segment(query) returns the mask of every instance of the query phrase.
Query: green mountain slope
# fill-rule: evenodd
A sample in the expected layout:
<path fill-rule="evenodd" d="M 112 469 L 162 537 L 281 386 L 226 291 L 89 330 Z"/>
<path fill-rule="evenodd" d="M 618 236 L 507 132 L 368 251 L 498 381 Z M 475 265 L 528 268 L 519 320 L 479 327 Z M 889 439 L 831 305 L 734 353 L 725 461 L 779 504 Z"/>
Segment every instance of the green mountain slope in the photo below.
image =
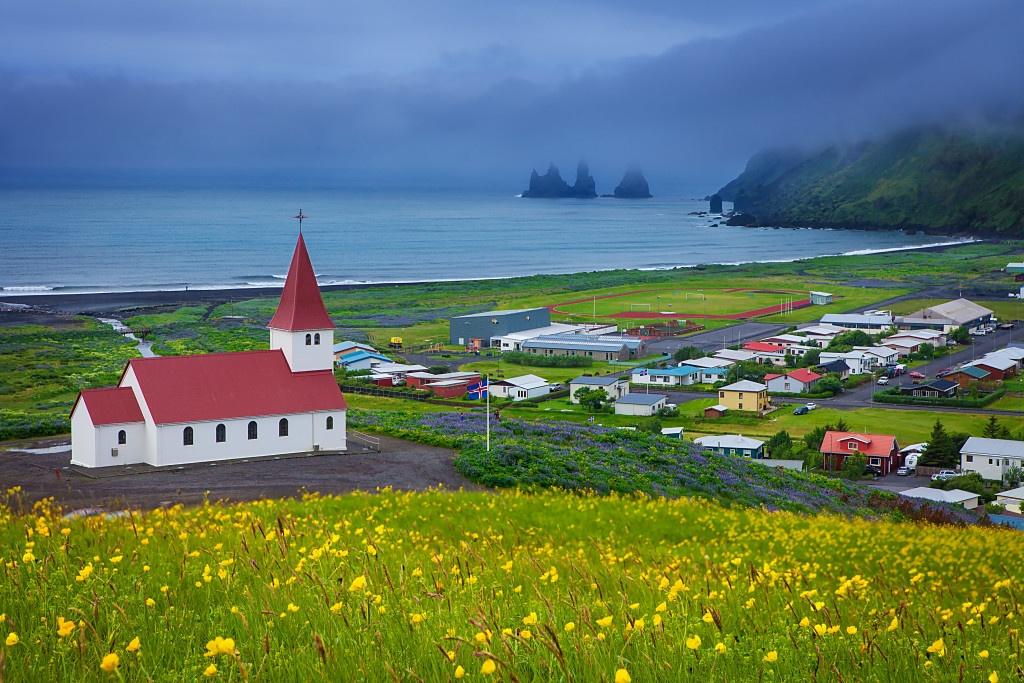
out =
<path fill-rule="evenodd" d="M 725 200 L 735 202 L 736 210 L 748 215 L 750 224 L 765 225 L 839 227 L 874 229 L 908 228 L 947 233 L 962 233 L 1014 237 L 1024 236 L 1024 136 L 963 134 L 913 129 L 883 139 L 844 147 L 836 146 L 810 153 L 787 150 L 766 151 L 753 156 L 742 174 L 719 191 Z"/>

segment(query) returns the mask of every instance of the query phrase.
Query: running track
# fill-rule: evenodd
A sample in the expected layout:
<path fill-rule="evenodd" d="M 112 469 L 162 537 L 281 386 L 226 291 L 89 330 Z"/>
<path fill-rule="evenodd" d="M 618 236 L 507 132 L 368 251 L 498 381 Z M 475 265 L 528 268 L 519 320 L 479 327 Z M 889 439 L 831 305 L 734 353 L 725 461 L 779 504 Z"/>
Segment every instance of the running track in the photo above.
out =
<path fill-rule="evenodd" d="M 737 320 L 764 316 L 782 312 L 785 307 L 781 304 L 730 314 L 708 314 L 675 312 L 677 313 L 627 311 L 599 316 L 599 317 L 622 319 L 672 319 L 693 318 Z M 564 306 L 594 301 L 596 299 L 608 299 L 647 293 L 660 290 L 635 290 L 626 292 L 584 298 L 555 304 L 548 306 L 549 312 L 565 315 L 577 315 L 577 314 L 561 310 L 559 306 Z M 794 310 L 811 305 L 810 299 L 802 299 L 791 302 L 790 308 Z M 765 291 L 763 290 L 749 290 L 738 288 L 723 290 L 728 292 L 751 291 Z"/>

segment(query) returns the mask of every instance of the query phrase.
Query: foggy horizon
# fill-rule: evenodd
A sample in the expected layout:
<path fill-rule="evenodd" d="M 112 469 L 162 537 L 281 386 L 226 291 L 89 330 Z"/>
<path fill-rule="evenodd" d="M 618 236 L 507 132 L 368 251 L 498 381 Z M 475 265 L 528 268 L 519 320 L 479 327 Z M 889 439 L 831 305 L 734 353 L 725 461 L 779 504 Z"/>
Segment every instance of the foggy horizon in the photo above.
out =
<path fill-rule="evenodd" d="M 610 192 L 629 165 L 643 169 L 654 191 L 709 193 L 739 174 L 750 156 L 766 148 L 853 142 L 915 125 L 977 128 L 1019 125 L 1024 107 L 1024 49 L 1017 33 L 1024 22 L 1024 5 L 1007 0 L 887 3 L 842 1 L 760 3 L 741 0 L 684 7 L 654 0 L 625 8 L 615 3 L 565 3 L 556 7 L 528 2 L 498 11 L 455 0 L 427 8 L 410 2 L 382 8 L 336 6 L 322 0 L 309 0 L 289 6 L 158 2 L 144 6 L 103 0 L 85 6 L 65 0 L 42 7 L 18 0 L 0 11 L 0 156 L 0 184 L 196 181 L 404 187 L 469 187 L 518 192 L 526 188 L 530 171 L 555 163 L 571 184 L 577 160 L 587 160 L 601 192 Z"/>

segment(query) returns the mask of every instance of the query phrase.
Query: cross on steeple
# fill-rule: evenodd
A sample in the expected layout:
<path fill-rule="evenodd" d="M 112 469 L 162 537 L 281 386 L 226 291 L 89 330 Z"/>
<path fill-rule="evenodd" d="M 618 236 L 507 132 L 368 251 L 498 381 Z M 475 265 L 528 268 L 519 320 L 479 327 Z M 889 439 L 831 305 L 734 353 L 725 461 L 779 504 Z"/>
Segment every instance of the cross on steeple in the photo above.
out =
<path fill-rule="evenodd" d="M 301 235 L 302 224 L 303 220 L 308 217 L 303 214 L 301 207 L 298 213 L 294 218 L 298 220 L 299 224 L 299 231 Z"/>

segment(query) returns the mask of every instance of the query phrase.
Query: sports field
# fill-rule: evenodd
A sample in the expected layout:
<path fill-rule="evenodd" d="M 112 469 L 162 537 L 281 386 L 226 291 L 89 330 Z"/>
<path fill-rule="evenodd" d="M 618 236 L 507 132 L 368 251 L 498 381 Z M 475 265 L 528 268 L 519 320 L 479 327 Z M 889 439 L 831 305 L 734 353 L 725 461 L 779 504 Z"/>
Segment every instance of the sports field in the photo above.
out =
<path fill-rule="evenodd" d="M 599 317 L 642 318 L 672 317 L 681 318 L 743 318 L 780 312 L 789 307 L 798 308 L 808 305 L 806 291 L 798 290 L 753 289 L 741 288 L 713 289 L 691 289 L 673 288 L 665 289 L 637 290 L 578 299 L 554 305 L 551 310 L 555 313 L 566 314 L 595 315 Z"/>

